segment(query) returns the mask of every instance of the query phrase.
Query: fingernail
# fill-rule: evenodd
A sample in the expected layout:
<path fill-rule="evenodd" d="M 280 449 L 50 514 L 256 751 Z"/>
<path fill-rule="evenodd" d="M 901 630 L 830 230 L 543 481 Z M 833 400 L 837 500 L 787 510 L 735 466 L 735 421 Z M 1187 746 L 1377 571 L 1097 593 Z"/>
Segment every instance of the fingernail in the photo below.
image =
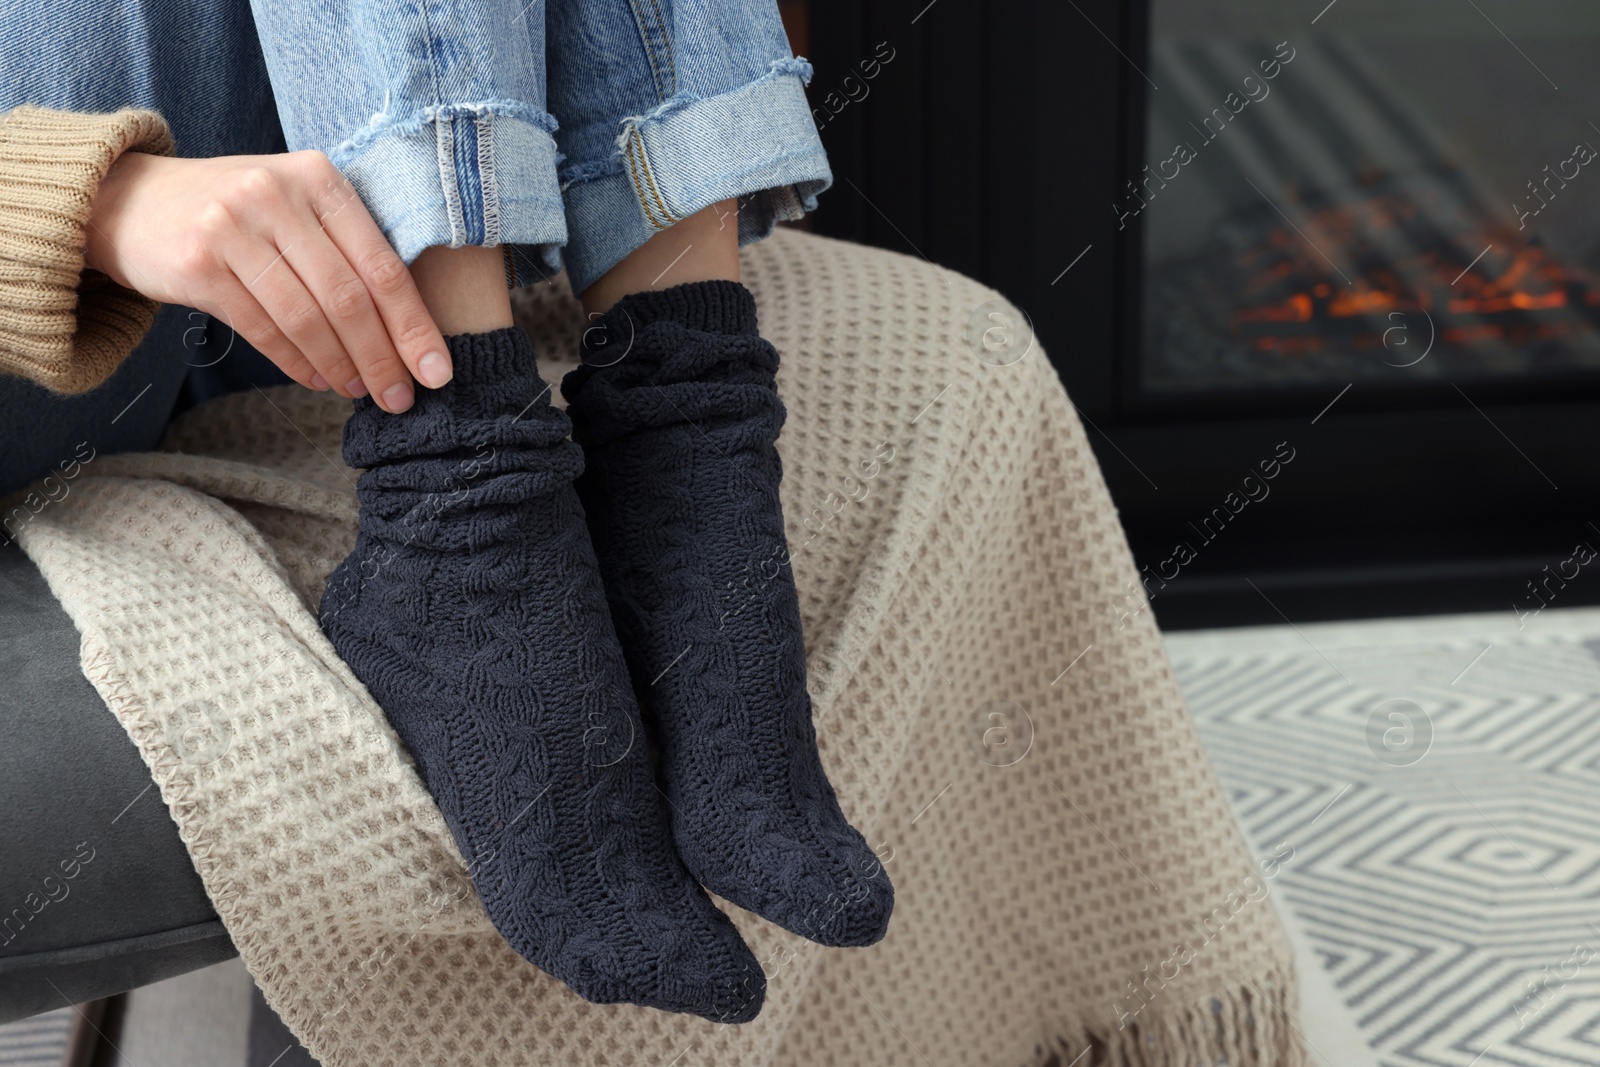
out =
<path fill-rule="evenodd" d="M 382 395 L 384 406 L 387 410 L 396 413 L 404 411 L 412 404 L 412 389 L 405 383 L 395 383 L 386 389 Z"/>
<path fill-rule="evenodd" d="M 368 390 L 361 378 L 358 376 L 346 384 L 345 388 L 352 396 L 357 398 L 364 397 L 368 394 Z"/>
<path fill-rule="evenodd" d="M 330 388 L 327 382 L 320 373 L 315 373 L 310 381 L 311 388 L 320 391 Z"/>
<path fill-rule="evenodd" d="M 436 389 L 441 387 L 450 381 L 454 373 L 449 360 L 438 352 L 429 352 L 422 357 L 418 365 L 418 377 L 425 386 Z"/>

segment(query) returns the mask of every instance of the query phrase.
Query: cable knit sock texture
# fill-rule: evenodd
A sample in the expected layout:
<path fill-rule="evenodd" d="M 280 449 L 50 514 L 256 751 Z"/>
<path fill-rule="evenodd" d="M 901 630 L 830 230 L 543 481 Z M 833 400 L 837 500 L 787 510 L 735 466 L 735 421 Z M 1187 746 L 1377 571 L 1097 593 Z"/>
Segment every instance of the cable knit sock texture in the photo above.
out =
<path fill-rule="evenodd" d="M 624 661 L 609 615 L 574 482 L 584 463 L 565 415 L 551 406 L 527 336 L 515 328 L 449 338 L 455 379 L 439 391 L 420 390 L 413 410 L 390 416 L 362 398 L 345 428 L 344 459 L 359 468 L 360 530 L 355 550 L 332 574 L 322 600 L 321 625 L 340 654 L 373 695 L 414 758 L 469 864 L 487 913 L 516 952 L 593 1002 L 630 1002 L 735 1023 L 755 1017 L 765 995 L 761 969 L 730 922 L 691 878 L 674 850 Z"/>
<path fill-rule="evenodd" d="M 778 494 L 781 468 L 775 444 L 786 412 L 776 392 L 777 351 L 757 334 L 754 298 L 740 283 L 713 280 L 627 296 L 585 333 L 583 363 L 562 384 L 588 469 L 579 483 L 612 611 L 661 760 L 661 773 L 678 850 L 689 869 L 707 888 L 795 933 L 827 945 L 867 945 L 884 937 L 893 903 L 893 887 L 874 853 L 843 815 L 819 759 L 805 672 L 805 649 Z"/>

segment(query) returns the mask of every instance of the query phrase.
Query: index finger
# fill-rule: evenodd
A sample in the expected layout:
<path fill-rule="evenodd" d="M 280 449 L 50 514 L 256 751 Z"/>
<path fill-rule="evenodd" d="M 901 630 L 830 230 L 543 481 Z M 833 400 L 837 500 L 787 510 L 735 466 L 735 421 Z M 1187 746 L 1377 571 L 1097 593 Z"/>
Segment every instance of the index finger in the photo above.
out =
<path fill-rule="evenodd" d="M 391 246 L 348 181 L 339 176 L 331 186 L 332 206 L 319 204 L 317 209 L 324 229 L 367 288 L 399 356 L 416 379 L 427 388 L 440 388 L 452 378 L 453 370 L 445 341 L 422 299 L 408 268 Z"/>

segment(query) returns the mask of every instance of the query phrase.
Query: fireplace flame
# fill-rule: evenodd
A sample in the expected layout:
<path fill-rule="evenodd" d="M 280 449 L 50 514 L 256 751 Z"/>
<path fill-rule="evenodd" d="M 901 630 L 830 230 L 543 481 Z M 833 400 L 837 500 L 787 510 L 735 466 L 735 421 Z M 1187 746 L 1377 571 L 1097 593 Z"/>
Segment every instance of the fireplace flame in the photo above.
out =
<path fill-rule="evenodd" d="M 1420 241 L 1417 232 L 1426 226 L 1414 205 L 1397 204 L 1393 196 L 1381 196 L 1357 203 L 1313 211 L 1308 216 L 1319 246 L 1338 248 L 1355 261 L 1354 284 L 1327 281 L 1329 266 L 1298 232 L 1282 225 L 1240 255 L 1248 280 L 1232 315 L 1234 333 L 1256 349 L 1288 355 L 1313 352 L 1333 345 L 1362 348 L 1380 345 L 1392 312 L 1423 309 L 1438 323 L 1440 340 L 1459 345 L 1558 339 L 1600 330 L 1600 287 L 1582 270 L 1565 265 L 1544 246 L 1525 242 L 1505 231 L 1457 242 L 1440 235 Z M 1430 245 L 1425 251 L 1396 255 L 1399 249 Z M 1472 256 L 1487 244 L 1490 250 L 1473 261 Z"/>

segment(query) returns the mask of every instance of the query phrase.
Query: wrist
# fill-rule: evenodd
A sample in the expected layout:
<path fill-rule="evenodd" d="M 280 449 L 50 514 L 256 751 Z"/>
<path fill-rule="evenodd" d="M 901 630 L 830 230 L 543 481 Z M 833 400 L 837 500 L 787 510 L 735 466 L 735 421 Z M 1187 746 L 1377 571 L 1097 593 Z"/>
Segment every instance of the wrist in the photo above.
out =
<path fill-rule="evenodd" d="M 127 285 L 119 270 L 115 236 L 118 230 L 129 191 L 146 170 L 149 162 L 157 158 L 145 153 L 129 151 L 122 154 L 111 166 L 97 188 L 91 203 L 91 210 L 85 226 L 84 262 L 86 267 L 106 274 L 121 284 Z"/>

